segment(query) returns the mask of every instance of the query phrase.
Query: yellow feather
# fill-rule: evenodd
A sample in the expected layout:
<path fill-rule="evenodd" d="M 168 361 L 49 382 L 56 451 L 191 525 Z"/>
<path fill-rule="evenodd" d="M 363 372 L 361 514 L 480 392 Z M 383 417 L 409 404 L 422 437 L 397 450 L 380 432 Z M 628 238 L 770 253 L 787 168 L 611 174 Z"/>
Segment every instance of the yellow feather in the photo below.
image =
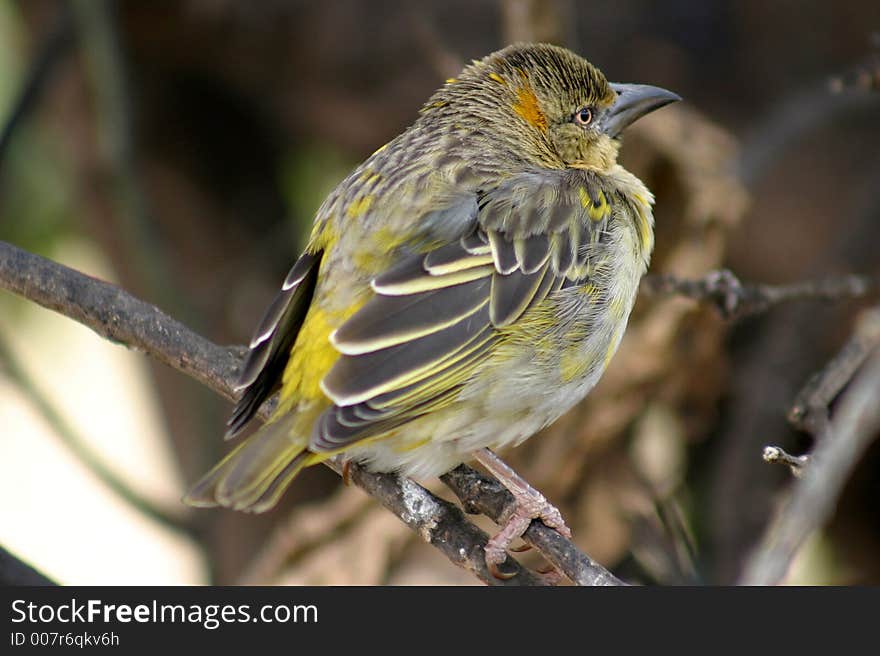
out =
<path fill-rule="evenodd" d="M 592 359 L 587 352 L 584 352 L 580 345 L 568 347 L 562 354 L 560 360 L 560 375 L 563 382 L 567 383 L 583 376 L 591 364 Z"/>
<path fill-rule="evenodd" d="M 376 275 L 388 267 L 389 255 L 406 243 L 409 238 L 407 234 L 388 226 L 381 226 L 369 235 L 367 241 L 363 243 L 363 247 L 355 250 L 351 255 L 353 262 L 361 271 Z M 351 216 L 351 209 L 348 214 Z"/>
<path fill-rule="evenodd" d="M 310 307 L 293 347 L 283 374 L 279 412 L 284 408 L 289 409 L 301 401 L 328 401 L 319 384 L 341 355 L 331 344 L 329 337 L 334 330 L 357 311 L 365 302 L 367 294 L 362 294 L 360 298 L 340 311 L 329 312 L 314 304 Z"/>
<path fill-rule="evenodd" d="M 355 219 L 366 213 L 372 205 L 374 198 L 372 194 L 366 194 L 354 201 L 348 208 L 346 212 L 347 216 L 351 219 Z"/>
<path fill-rule="evenodd" d="M 592 221 L 600 221 L 606 217 L 609 212 L 609 206 L 604 193 L 600 189 L 599 194 L 599 204 L 591 204 L 587 211 Z"/>
<path fill-rule="evenodd" d="M 619 344 L 620 337 L 622 328 L 618 328 L 613 335 L 604 358 L 604 365 L 607 369 L 609 363 L 616 351 Z"/>
<path fill-rule="evenodd" d="M 577 190 L 579 199 L 583 208 L 586 209 L 590 208 L 592 205 L 592 200 L 589 195 L 585 187 L 580 186 Z"/>
<path fill-rule="evenodd" d="M 318 221 L 314 224 L 309 240 L 309 245 L 307 251 L 314 253 L 324 250 L 325 252 L 334 246 L 340 237 L 340 233 L 331 220 L 324 220 Z"/>

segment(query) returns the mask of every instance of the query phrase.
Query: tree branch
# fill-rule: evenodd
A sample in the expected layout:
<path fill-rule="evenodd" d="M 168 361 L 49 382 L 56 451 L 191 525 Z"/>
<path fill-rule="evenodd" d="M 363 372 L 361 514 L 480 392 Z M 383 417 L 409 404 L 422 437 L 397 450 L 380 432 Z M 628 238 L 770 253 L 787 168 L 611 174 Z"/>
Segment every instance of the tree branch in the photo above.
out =
<path fill-rule="evenodd" d="M 233 378 L 243 350 L 239 347 L 225 348 L 216 345 L 196 334 L 152 305 L 135 298 L 116 286 L 80 273 L 49 260 L 22 250 L 5 242 L 0 242 L 0 286 L 40 305 L 82 323 L 104 338 L 131 349 L 142 352 L 198 381 L 229 399 L 233 399 Z"/>
<path fill-rule="evenodd" d="M 814 300 L 835 301 L 868 296 L 880 292 L 880 276 L 847 275 L 785 285 L 744 284 L 731 272 L 727 270 L 709 272 L 702 278 L 694 280 L 684 280 L 671 275 L 661 274 L 648 275 L 642 280 L 641 291 L 650 295 L 667 294 L 676 294 L 701 302 L 708 302 L 715 305 L 725 319 L 736 319 L 763 312 L 778 304 L 798 300 Z"/>
<path fill-rule="evenodd" d="M 817 444 L 830 435 L 830 406 L 841 391 L 852 379 L 857 370 L 880 345 L 880 308 L 875 308 L 863 314 L 853 335 L 837 355 L 821 370 L 811 376 L 798 394 L 788 414 L 788 420 L 794 427 L 811 435 Z M 795 476 L 800 477 L 804 468 L 810 463 L 811 455 L 792 456 L 777 446 L 766 446 L 763 455 L 765 462 L 787 464 Z"/>
<path fill-rule="evenodd" d="M 809 463 L 810 459 L 809 455 L 793 456 L 780 447 L 776 446 L 765 446 L 762 456 L 766 463 L 779 464 L 788 466 L 793 476 L 800 478 L 804 469 Z"/>
<path fill-rule="evenodd" d="M 144 353 L 197 380 L 226 398 L 234 399 L 232 388 L 243 351 L 240 347 L 226 348 L 216 345 L 196 334 L 152 305 L 139 300 L 112 284 L 90 277 L 0 241 L 0 286 L 87 326 L 106 339 Z M 508 580 L 497 580 L 487 571 L 483 551 L 487 535 L 467 520 L 459 509 L 409 480 L 388 475 L 374 474 L 352 466 L 351 479 L 456 564 L 474 573 L 480 580 L 493 585 L 539 585 L 541 579 L 522 567 L 510 557 L 505 565 L 514 575 Z M 272 404 L 265 404 L 259 416 L 266 419 L 271 411 Z"/>
<path fill-rule="evenodd" d="M 811 434 L 815 439 L 820 440 L 826 432 L 829 420 L 829 406 L 863 363 L 880 344 L 880 307 L 864 313 L 854 334 L 843 348 L 823 369 L 812 376 L 798 394 L 788 415 L 789 422 L 797 428 Z"/>
<path fill-rule="evenodd" d="M 522 537 L 526 543 L 536 548 L 553 565 L 573 582 L 579 585 L 593 586 L 627 585 L 607 570 L 580 551 L 567 539 L 555 530 L 538 521 L 533 521 Z M 500 521 L 508 507 L 515 502 L 512 494 L 497 481 L 481 474 L 466 464 L 461 466 L 442 476 L 441 480 L 451 489 L 462 502 L 467 512 L 484 514 L 494 521 Z"/>
<path fill-rule="evenodd" d="M 508 556 L 505 566 L 512 574 L 511 578 L 502 580 L 494 577 L 487 569 L 484 548 L 489 536 L 466 519 L 458 507 L 433 495 L 418 484 L 409 479 L 387 474 L 374 474 L 352 464 L 349 475 L 353 482 L 367 491 L 395 514 L 425 541 L 440 550 L 450 561 L 471 572 L 483 582 L 493 585 L 543 585 L 542 580 Z"/>
<path fill-rule="evenodd" d="M 220 347 L 199 336 L 152 305 L 139 300 L 115 286 L 77 272 L 0 241 L 0 286 L 86 325 L 106 339 L 143 352 L 193 378 L 227 398 L 234 399 L 232 387 L 243 351 L 241 347 Z M 409 480 L 387 475 L 373 474 L 356 467 L 352 469 L 352 480 L 453 561 L 489 584 L 534 585 L 541 581 L 509 557 L 506 566 L 515 576 L 502 582 L 487 573 L 482 551 L 488 536 L 464 518 L 460 510 Z M 697 300 L 714 302 L 728 316 L 739 316 L 763 310 L 775 304 L 794 299 L 818 298 L 827 300 L 860 297 L 878 289 L 877 278 L 849 276 L 787 286 L 741 285 L 730 272 L 719 272 L 696 281 L 679 280 L 670 276 L 655 276 L 645 281 L 647 293 L 678 293 Z M 539 522 L 533 522 L 523 538 L 538 549 L 550 562 L 576 583 L 587 585 L 622 583 L 614 576 L 578 550 L 572 543 Z M 510 494 L 498 483 L 463 465 L 442 478 L 470 512 L 480 512 L 498 521 L 510 501 Z M 821 399 L 836 386 L 823 377 L 823 383 L 815 385 Z M 268 402 L 259 414 L 265 419 L 273 407 Z M 855 370 L 852 358 L 845 357 L 846 370 Z M 850 435 L 852 418 L 840 433 Z M 803 481 L 812 482 L 819 475 L 809 475 Z M 809 468 L 825 472 L 817 465 Z"/>
<path fill-rule="evenodd" d="M 764 585 L 775 584 L 782 580 L 799 549 L 814 531 L 823 526 L 831 514 L 844 485 L 863 452 L 880 431 L 880 403 L 876 402 L 880 394 L 880 355 L 875 346 L 874 353 L 861 369 L 841 398 L 835 413 L 824 434 L 810 456 L 809 464 L 804 467 L 788 501 L 780 510 L 746 565 L 741 582 L 748 585 Z M 876 308 L 865 314 L 857 329 L 857 333 L 874 333 L 877 329 L 880 308 Z"/>

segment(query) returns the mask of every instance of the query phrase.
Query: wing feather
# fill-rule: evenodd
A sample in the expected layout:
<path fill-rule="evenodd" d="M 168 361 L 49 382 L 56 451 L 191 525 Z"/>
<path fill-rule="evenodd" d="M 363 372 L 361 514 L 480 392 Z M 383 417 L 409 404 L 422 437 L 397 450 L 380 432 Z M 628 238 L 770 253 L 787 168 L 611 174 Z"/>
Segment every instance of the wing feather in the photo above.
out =
<path fill-rule="evenodd" d="M 474 225 L 461 237 L 426 253 L 409 256 L 371 281 L 376 296 L 335 331 L 331 341 L 342 354 L 321 384 L 332 403 L 315 424 L 309 449 L 329 452 L 399 427 L 428 412 L 449 405 L 492 354 L 501 329 L 515 323 L 561 288 L 586 282 L 590 245 L 601 239 L 607 216 L 596 209 L 601 200 L 603 213 L 609 206 L 592 185 L 591 173 L 578 171 L 534 174 L 511 179 L 480 196 Z"/>
<path fill-rule="evenodd" d="M 481 230 L 474 230 L 468 235 L 461 238 L 460 243 L 463 248 L 473 255 L 482 255 L 491 254 L 491 250 L 485 233 Z"/>
<path fill-rule="evenodd" d="M 538 234 L 526 239 L 517 240 L 516 245 L 518 245 L 517 256 L 521 271 L 526 274 L 532 274 L 542 268 L 550 256 L 550 243 L 548 235 L 544 234 Z"/>
<path fill-rule="evenodd" d="M 545 274 L 552 275 L 549 271 L 549 266 L 539 271 L 528 275 L 517 270 L 508 275 L 502 275 L 496 272 L 493 276 L 489 312 L 490 319 L 493 325 L 497 327 L 507 326 L 515 322 L 522 314 L 532 301 L 540 287 Z"/>
<path fill-rule="evenodd" d="M 492 264 L 493 260 L 488 248 L 485 248 L 485 253 L 480 254 L 469 252 L 460 241 L 439 248 L 428 253 L 424 258 L 423 267 L 429 274 L 437 276 L 486 265 Z"/>
<path fill-rule="evenodd" d="M 420 294 L 393 296 L 376 295 L 358 312 L 356 321 L 347 322 L 331 335 L 331 343 L 344 355 L 355 355 L 373 352 L 417 339 L 450 327 L 478 311 L 487 301 L 486 291 L 491 284 L 488 276 L 476 280 L 426 291 Z"/>
<path fill-rule="evenodd" d="M 490 259 L 476 258 L 471 262 L 472 266 L 442 275 L 428 275 L 424 262 L 424 256 L 418 255 L 408 258 L 372 280 L 371 286 L 376 293 L 387 296 L 404 295 L 414 294 L 448 286 L 472 281 L 488 276 L 493 270 Z"/>
<path fill-rule="evenodd" d="M 338 405 L 351 405 L 425 378 L 440 364 L 453 358 L 488 325 L 488 308 L 485 303 L 480 310 L 449 327 L 429 335 L 400 344 L 368 353 L 340 357 L 322 381 L 323 391 Z M 357 318 L 356 314 L 350 321 Z"/>
<path fill-rule="evenodd" d="M 488 235 L 494 263 L 498 273 L 505 275 L 509 274 L 516 270 L 518 263 L 515 249 L 512 241 L 506 239 L 502 233 L 495 231 L 489 231 Z"/>
<path fill-rule="evenodd" d="M 289 358 L 290 351 L 304 319 L 313 295 L 322 253 L 304 253 L 294 265 L 285 280 L 283 286 L 267 310 L 250 343 L 250 349 L 245 359 L 236 388 L 244 391 L 227 423 L 226 438 L 230 439 L 239 433 L 255 414 L 263 402 L 279 387 L 282 372 Z"/>

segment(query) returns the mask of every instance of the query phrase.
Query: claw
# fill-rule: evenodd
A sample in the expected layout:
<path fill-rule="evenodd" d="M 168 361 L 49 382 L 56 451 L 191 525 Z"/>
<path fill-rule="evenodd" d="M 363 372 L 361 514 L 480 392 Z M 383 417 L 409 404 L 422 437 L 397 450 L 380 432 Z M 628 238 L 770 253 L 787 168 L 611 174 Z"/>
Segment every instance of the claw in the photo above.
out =
<path fill-rule="evenodd" d="M 545 583 L 552 586 L 558 585 L 563 581 L 564 577 L 551 563 L 546 566 L 538 569 L 535 571 L 543 578 Z"/>
<path fill-rule="evenodd" d="M 343 463 L 342 468 L 341 476 L 342 478 L 343 484 L 347 487 L 351 485 L 351 460 L 347 460 Z"/>
<path fill-rule="evenodd" d="M 508 550 L 515 553 L 522 553 L 527 552 L 532 549 L 532 546 L 526 543 L 525 543 L 517 547 L 509 547 Z"/>
<path fill-rule="evenodd" d="M 477 452 L 477 460 L 502 482 L 514 496 L 515 503 L 499 533 L 490 539 L 485 548 L 487 566 L 494 573 L 507 556 L 507 551 L 526 551 L 529 546 L 510 549 L 510 545 L 524 534 L 534 519 L 540 520 L 548 527 L 557 531 L 566 538 L 571 538 L 571 531 L 566 525 L 559 510 L 549 503 L 543 495 L 531 486 L 489 450 L 485 449 Z M 549 572 L 539 572 L 544 575 Z"/>
<path fill-rule="evenodd" d="M 515 572 L 504 572 L 499 569 L 498 564 L 493 562 L 491 563 L 487 561 L 487 565 L 489 570 L 493 577 L 502 580 L 508 580 L 512 578 L 516 575 Z"/>

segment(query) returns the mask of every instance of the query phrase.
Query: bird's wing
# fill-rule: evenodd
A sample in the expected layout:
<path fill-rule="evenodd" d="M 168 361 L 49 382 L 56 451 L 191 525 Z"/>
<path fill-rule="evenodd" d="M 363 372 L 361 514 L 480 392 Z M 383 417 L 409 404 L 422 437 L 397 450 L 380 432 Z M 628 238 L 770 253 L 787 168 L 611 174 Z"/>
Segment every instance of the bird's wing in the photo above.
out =
<path fill-rule="evenodd" d="M 610 202 L 589 172 L 575 171 L 519 175 L 481 195 L 471 231 L 461 238 L 426 253 L 408 257 L 372 280 L 375 296 L 330 336 L 341 355 L 322 382 L 322 388 L 334 404 L 316 421 L 309 447 L 314 451 L 332 451 L 405 424 L 415 418 L 451 404 L 478 367 L 489 357 L 502 329 L 521 320 L 533 308 L 562 286 L 586 280 L 590 247 L 601 239 L 610 213 Z"/>
<path fill-rule="evenodd" d="M 227 439 L 237 435 L 254 415 L 262 403 L 271 396 L 281 383 L 281 376 L 289 358 L 291 349 L 305 317 L 313 296 L 322 252 L 311 253 L 307 252 L 298 259 L 286 277 L 281 289 L 265 313 L 252 338 L 246 358 L 241 370 L 236 388 L 245 390 L 235 407 L 228 422 Z"/>

